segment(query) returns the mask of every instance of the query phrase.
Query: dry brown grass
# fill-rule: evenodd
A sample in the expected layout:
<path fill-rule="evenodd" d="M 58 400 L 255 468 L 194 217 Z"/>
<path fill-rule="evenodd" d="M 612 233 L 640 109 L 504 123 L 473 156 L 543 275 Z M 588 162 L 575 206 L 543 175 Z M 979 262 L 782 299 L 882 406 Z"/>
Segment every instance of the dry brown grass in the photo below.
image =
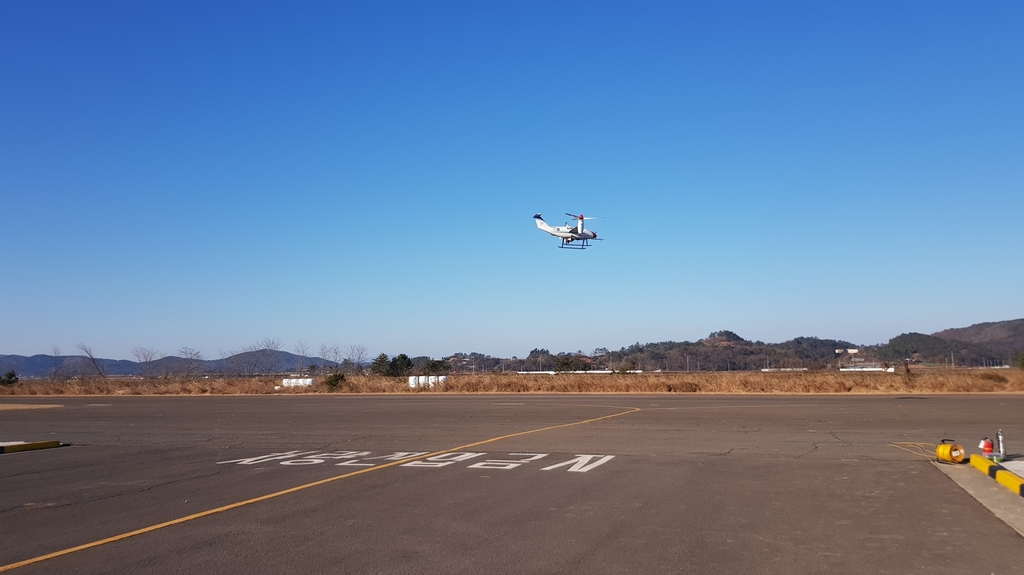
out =
<path fill-rule="evenodd" d="M 0 395 L 189 395 L 263 394 L 274 393 L 274 380 L 242 379 L 231 379 L 206 379 L 195 381 L 168 379 L 133 380 L 127 379 L 98 379 L 72 380 L 64 382 L 54 382 L 43 380 L 23 380 L 12 386 L 0 387 Z"/>
<path fill-rule="evenodd" d="M 1024 370 L 994 370 L 990 371 L 939 371 L 915 372 L 908 378 L 901 374 L 874 373 L 804 372 L 786 373 L 736 372 L 589 375 L 579 374 L 547 376 L 517 375 L 491 375 L 459 376 L 450 380 L 445 391 L 477 392 L 632 393 L 784 393 L 792 394 L 813 393 L 916 393 L 1005 392 L 1024 391 Z"/>
<path fill-rule="evenodd" d="M 707 393 L 788 394 L 821 393 L 834 394 L 1008 392 L 1024 392 L 1024 371 L 1017 369 L 1003 370 L 941 370 L 913 372 L 909 378 L 903 374 L 834 372 L 724 372 L 645 374 L 604 374 L 526 375 L 506 374 L 452 375 L 445 386 L 434 389 L 410 389 L 404 379 L 356 376 L 338 386 L 333 393 Z M 46 381 L 23 381 L 12 386 L 0 387 L 0 395 L 198 395 L 331 393 L 322 385 L 305 388 L 273 389 L 280 380 L 265 378 L 218 378 L 193 381 L 168 379 L 132 380 L 91 380 L 57 383 Z"/>

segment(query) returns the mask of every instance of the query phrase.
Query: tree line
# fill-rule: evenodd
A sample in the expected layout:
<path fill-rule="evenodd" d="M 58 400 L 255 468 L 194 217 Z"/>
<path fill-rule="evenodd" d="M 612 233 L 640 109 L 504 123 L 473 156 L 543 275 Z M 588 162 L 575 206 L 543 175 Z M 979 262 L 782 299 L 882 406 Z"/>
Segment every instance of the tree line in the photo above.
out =
<path fill-rule="evenodd" d="M 266 338 L 219 355 L 218 359 L 208 360 L 198 349 L 183 345 L 175 354 L 162 356 L 155 348 L 136 347 L 131 351 L 137 362 L 99 359 L 88 344 L 82 343 L 75 347 L 81 355 L 64 356 L 58 346 L 52 346 L 47 377 L 54 381 L 87 378 L 107 378 L 111 373 L 149 378 L 180 378 L 193 379 L 210 375 L 246 377 L 268 376 L 289 373 L 325 377 L 342 374 L 399 377 L 414 375 L 532 371 L 554 371 L 558 372 L 608 370 L 623 372 L 642 371 L 740 371 L 767 368 L 795 368 L 824 369 L 838 367 L 844 361 L 842 351 L 856 346 L 846 341 L 803 336 L 778 344 L 749 341 L 730 331 L 718 331 L 699 341 L 638 343 L 615 350 L 598 348 L 587 354 L 582 351 L 553 353 L 546 349 L 535 348 L 524 357 L 499 358 L 479 353 L 458 353 L 439 359 L 382 353 L 371 360 L 364 345 L 321 344 L 315 352 L 303 342 L 296 344 L 293 353 L 285 352 L 280 339 Z M 898 363 L 908 360 L 914 363 L 976 367 L 1012 364 L 1024 368 L 1024 350 L 1008 358 L 992 352 L 983 346 L 916 333 L 907 333 L 893 338 L 886 344 L 860 347 L 858 357 L 881 362 Z M 9 386 L 19 375 L 9 369 L 0 380 L 0 384 Z"/>

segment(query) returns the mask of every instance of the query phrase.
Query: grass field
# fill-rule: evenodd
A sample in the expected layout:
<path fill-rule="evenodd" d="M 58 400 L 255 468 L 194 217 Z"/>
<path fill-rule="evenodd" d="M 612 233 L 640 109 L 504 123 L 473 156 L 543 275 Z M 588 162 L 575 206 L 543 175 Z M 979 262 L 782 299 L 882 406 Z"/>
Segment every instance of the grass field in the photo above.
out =
<path fill-rule="evenodd" d="M 281 380 L 275 378 L 214 378 L 194 380 L 174 379 L 93 379 L 56 382 L 41 380 L 26 380 L 13 385 L 0 386 L 0 395 L 205 395 L 250 394 L 361 393 L 734 393 L 773 394 L 829 393 L 833 394 L 1011 392 L 1024 392 L 1024 371 L 1017 369 L 995 370 L 921 370 L 908 374 L 832 372 L 712 372 L 690 373 L 526 375 L 504 374 L 452 375 L 444 386 L 431 389 L 409 387 L 405 378 L 390 378 L 367 376 L 352 376 L 332 390 L 319 383 L 311 387 L 274 390 Z"/>

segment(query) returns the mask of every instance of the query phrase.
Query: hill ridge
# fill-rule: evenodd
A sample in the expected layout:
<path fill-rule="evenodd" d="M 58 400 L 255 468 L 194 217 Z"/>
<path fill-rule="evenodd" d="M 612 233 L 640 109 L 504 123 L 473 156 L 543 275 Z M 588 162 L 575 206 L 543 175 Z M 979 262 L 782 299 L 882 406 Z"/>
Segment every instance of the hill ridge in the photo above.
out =
<path fill-rule="evenodd" d="M 909 359 L 915 362 L 944 364 L 947 360 L 958 366 L 988 366 L 1020 363 L 1024 348 L 1024 318 L 999 322 L 985 322 L 962 328 L 952 328 L 929 335 L 915 332 L 900 334 L 884 345 L 858 346 L 844 340 L 802 336 L 779 343 L 750 341 L 729 330 L 717 331 L 698 341 L 637 343 L 613 352 L 602 348 L 589 355 L 563 352 L 554 354 L 544 349 L 533 349 L 526 358 L 498 358 L 478 353 L 455 353 L 447 358 L 454 369 L 480 371 L 608 369 L 631 369 L 681 371 L 753 370 L 773 367 L 792 368 L 823 368 L 851 361 L 844 350 L 858 347 L 858 359 L 897 362 Z M 305 371 L 311 364 L 319 367 L 339 365 L 318 357 L 302 356 L 279 350 L 264 349 L 244 352 L 216 360 L 191 360 L 176 356 L 167 356 L 147 363 L 97 358 L 97 362 L 107 375 L 155 377 L 174 374 L 233 374 L 247 377 Z M 38 354 L 32 356 L 0 355 L 0 374 L 13 370 L 21 377 L 53 377 L 94 376 L 98 373 L 86 356 L 57 356 Z M 431 358 L 419 357 L 411 359 L 415 367 L 426 364 Z"/>

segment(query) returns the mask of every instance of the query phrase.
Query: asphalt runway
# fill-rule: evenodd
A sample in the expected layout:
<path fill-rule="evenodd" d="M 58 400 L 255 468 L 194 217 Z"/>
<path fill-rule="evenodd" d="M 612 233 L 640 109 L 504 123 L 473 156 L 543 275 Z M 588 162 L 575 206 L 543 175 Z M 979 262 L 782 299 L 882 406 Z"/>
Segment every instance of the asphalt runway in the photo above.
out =
<path fill-rule="evenodd" d="M 1024 540 L 923 457 L 887 444 L 953 438 L 970 450 L 1002 426 L 1012 453 L 1024 443 L 1024 395 L 892 396 L 507 395 L 449 396 L 422 394 L 396 396 L 297 395 L 257 397 L 0 397 L 0 441 L 59 439 L 69 447 L 0 455 L 0 570 L 27 575 L 50 573 L 611 573 L 778 574 L 801 573 L 1024 574 Z M 15 567 L 19 563 L 96 542 L 102 543 Z M 52 409 L 3 409 L 24 404 L 58 404 Z"/>

